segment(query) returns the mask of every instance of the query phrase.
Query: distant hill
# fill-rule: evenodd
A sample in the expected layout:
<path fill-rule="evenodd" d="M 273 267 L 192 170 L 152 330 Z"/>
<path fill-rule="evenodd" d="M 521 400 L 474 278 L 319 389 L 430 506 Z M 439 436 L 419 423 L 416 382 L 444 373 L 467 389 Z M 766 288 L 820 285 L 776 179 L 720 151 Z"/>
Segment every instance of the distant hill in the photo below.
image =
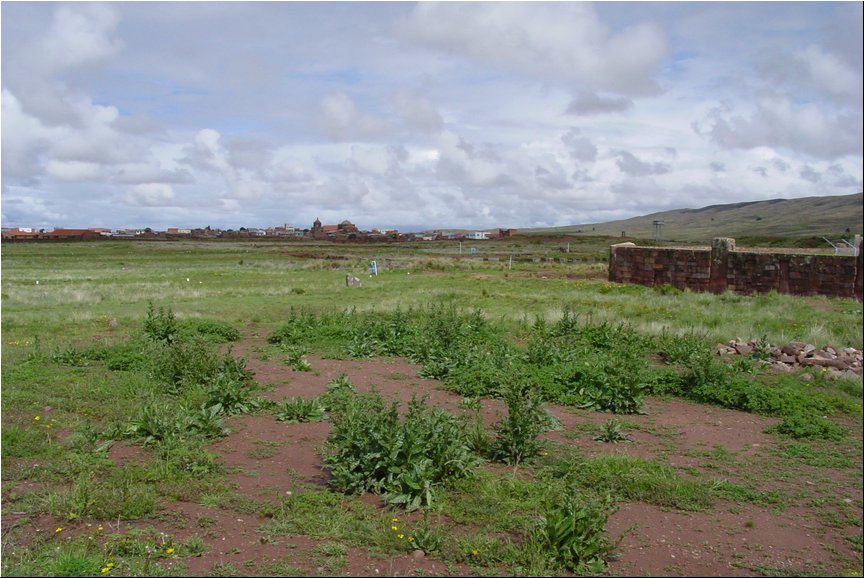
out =
<path fill-rule="evenodd" d="M 824 236 L 836 239 L 838 235 L 846 236 L 862 233 L 864 217 L 864 194 L 858 193 L 853 195 L 782 199 L 709 206 L 697 209 L 681 209 L 656 213 L 624 220 L 550 228 L 520 229 L 520 234 L 621 236 L 623 232 L 627 237 L 651 239 L 655 236 L 654 221 L 663 221 L 661 239 L 693 242 L 702 241 L 708 242 L 714 237 L 793 237 Z"/>

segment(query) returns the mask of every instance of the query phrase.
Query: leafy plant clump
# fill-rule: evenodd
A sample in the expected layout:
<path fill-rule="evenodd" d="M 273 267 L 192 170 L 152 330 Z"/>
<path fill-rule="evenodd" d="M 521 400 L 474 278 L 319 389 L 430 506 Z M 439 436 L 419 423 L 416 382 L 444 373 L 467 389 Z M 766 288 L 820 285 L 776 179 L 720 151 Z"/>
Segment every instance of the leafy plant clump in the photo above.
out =
<path fill-rule="evenodd" d="M 307 399 L 296 397 L 288 398 L 277 403 L 274 409 L 274 414 L 277 420 L 289 423 L 298 423 L 319 422 L 325 420 L 325 407 L 318 398 Z"/>
<path fill-rule="evenodd" d="M 592 440 L 610 443 L 616 443 L 625 441 L 629 441 L 629 435 L 623 432 L 621 422 L 614 420 L 608 420 L 601 426 L 599 435 L 593 436 Z"/>
<path fill-rule="evenodd" d="M 311 365 L 306 357 L 307 351 L 304 347 L 296 346 L 288 346 L 282 345 L 281 347 L 287 356 L 283 363 L 289 366 L 296 371 L 301 371 L 305 372 L 311 370 Z"/>
<path fill-rule="evenodd" d="M 599 497 L 567 492 L 559 499 L 547 506 L 543 515 L 529 534 L 529 541 L 563 568 L 579 574 L 597 575 L 606 569 L 606 561 L 618 544 L 610 539 L 606 531 L 606 524 L 610 515 L 617 509 L 609 493 Z"/>
<path fill-rule="evenodd" d="M 155 341 L 170 343 L 174 341 L 179 332 L 179 325 L 173 312 L 170 308 L 164 308 L 160 306 L 157 311 L 152 302 L 149 302 L 145 320 L 143 324 L 143 332 L 151 339 Z"/>
<path fill-rule="evenodd" d="M 847 429 L 830 421 L 822 416 L 799 413 L 794 413 L 784 417 L 780 423 L 766 429 L 766 433 L 776 433 L 796 439 L 820 439 L 838 441 L 844 438 L 848 433 Z"/>
<path fill-rule="evenodd" d="M 542 399 L 536 391 L 523 384 L 513 384 L 503 389 L 502 394 L 508 410 L 508 415 L 495 425 L 496 438 L 491 451 L 492 459 L 516 466 L 536 455 L 542 447 L 538 438 L 539 434 L 546 429 L 545 425 L 548 421 L 548 414 L 542 406 Z"/>
<path fill-rule="evenodd" d="M 333 413 L 333 427 L 327 442 L 325 462 L 333 477 L 332 484 L 339 491 L 358 493 L 369 491 L 380 494 L 390 503 L 405 506 L 408 510 L 435 505 L 435 488 L 444 481 L 471 476 L 479 460 L 470 450 L 467 442 L 464 421 L 442 410 L 426 405 L 425 399 L 412 399 L 404 419 L 399 418 L 398 403 L 386 404 L 380 394 L 374 391 L 368 394 L 353 395 L 349 401 Z"/>

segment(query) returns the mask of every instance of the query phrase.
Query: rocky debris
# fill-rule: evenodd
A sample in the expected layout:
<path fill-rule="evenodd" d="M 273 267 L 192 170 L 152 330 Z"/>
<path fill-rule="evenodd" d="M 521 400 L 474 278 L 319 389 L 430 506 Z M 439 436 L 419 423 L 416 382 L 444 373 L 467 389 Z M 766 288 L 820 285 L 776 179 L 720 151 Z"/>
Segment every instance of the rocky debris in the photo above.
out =
<path fill-rule="evenodd" d="M 790 371 L 801 368 L 818 367 L 836 377 L 845 377 L 860 378 L 862 374 L 862 365 L 864 365 L 864 353 L 860 350 L 850 347 L 840 349 L 829 345 L 820 349 L 813 345 L 801 342 L 791 342 L 781 346 L 772 345 L 759 339 L 743 340 L 739 338 L 724 344 L 718 344 L 715 349 L 719 355 L 748 355 L 757 359 L 779 371 Z"/>

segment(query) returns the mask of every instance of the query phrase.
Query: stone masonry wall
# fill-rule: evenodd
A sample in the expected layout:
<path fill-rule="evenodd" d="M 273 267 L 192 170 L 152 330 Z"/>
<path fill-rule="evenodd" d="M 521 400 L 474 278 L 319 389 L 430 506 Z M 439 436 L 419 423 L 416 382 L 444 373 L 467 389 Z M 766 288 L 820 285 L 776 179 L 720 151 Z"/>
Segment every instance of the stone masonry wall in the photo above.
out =
<path fill-rule="evenodd" d="M 636 247 L 631 242 L 613 246 L 610 256 L 609 280 L 614 282 L 640 284 L 650 286 L 668 284 L 680 289 L 690 288 L 695 291 L 708 291 L 711 267 L 711 248 L 696 248 L 688 249 Z"/>
<path fill-rule="evenodd" d="M 708 291 L 719 293 L 728 290 L 744 294 L 768 292 L 774 290 L 780 293 L 799 295 L 818 295 L 862 299 L 862 256 L 860 243 L 857 257 L 848 256 L 795 254 L 792 250 L 766 251 L 736 249 L 734 239 L 716 238 L 711 247 L 681 248 L 638 247 L 629 242 L 610 247 L 609 280 L 614 282 L 631 283 L 653 286 L 668 284 L 677 288 L 701 292 Z"/>

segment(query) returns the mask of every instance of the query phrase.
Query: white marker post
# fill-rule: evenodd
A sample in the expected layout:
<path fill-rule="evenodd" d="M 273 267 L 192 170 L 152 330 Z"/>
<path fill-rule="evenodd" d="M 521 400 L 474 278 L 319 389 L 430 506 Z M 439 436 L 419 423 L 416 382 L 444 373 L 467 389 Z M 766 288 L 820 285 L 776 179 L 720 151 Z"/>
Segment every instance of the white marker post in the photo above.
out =
<path fill-rule="evenodd" d="M 378 274 L 377 262 L 373 260 L 371 263 L 370 270 L 371 274 L 377 276 Z"/>

